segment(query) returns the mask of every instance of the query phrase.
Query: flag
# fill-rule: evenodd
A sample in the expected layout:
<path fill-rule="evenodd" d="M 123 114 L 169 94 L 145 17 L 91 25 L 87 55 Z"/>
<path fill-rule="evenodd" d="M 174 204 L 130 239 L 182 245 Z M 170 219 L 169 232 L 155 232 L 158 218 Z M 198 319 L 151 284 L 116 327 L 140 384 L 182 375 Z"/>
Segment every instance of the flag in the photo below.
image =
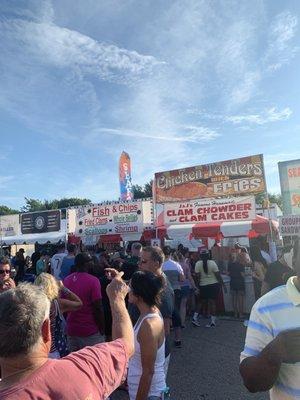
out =
<path fill-rule="evenodd" d="M 131 161 L 129 156 L 128 153 L 127 153 L 123 151 L 120 157 L 119 164 L 119 170 L 120 192 L 120 199 L 124 201 L 125 200 L 133 200 L 133 192 L 131 174 Z"/>

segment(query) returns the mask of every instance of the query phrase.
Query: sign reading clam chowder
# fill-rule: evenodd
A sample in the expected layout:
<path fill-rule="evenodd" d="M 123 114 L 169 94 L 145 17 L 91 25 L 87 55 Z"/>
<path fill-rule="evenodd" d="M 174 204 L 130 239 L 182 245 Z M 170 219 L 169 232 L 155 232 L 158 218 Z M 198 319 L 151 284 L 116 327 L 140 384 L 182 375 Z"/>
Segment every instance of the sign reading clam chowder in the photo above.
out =
<path fill-rule="evenodd" d="M 283 162 L 278 163 L 283 204 L 283 213 L 289 215 L 294 214 L 300 215 L 300 159 Z"/>
<path fill-rule="evenodd" d="M 255 200 L 254 196 L 246 196 L 244 197 L 238 197 L 227 199 L 207 199 L 195 200 L 187 202 L 173 203 L 168 203 L 164 205 L 164 221 L 165 225 L 180 224 L 201 223 L 210 222 L 238 221 L 251 220 L 255 218 Z"/>
<path fill-rule="evenodd" d="M 213 198 L 225 196 L 255 194 L 266 190 L 264 172 L 263 155 L 255 155 L 246 157 L 203 165 L 176 170 L 156 173 L 154 183 L 154 192 L 156 203 L 163 203 L 204 198 Z"/>
<path fill-rule="evenodd" d="M 15 236 L 19 235 L 20 231 L 19 213 L 14 215 L 10 215 L 0 216 L 0 237 L 4 238 L 6 237 Z"/>
<path fill-rule="evenodd" d="M 280 235 L 283 236 L 300 236 L 300 215 L 288 215 L 280 217 L 279 225 Z"/>
<path fill-rule="evenodd" d="M 113 234 L 136 233 L 142 233 L 145 222 L 151 225 L 152 219 L 152 205 L 151 201 L 140 201 L 136 201 L 105 204 L 93 204 L 86 206 L 77 208 L 76 210 L 75 234 L 80 236 Z"/>

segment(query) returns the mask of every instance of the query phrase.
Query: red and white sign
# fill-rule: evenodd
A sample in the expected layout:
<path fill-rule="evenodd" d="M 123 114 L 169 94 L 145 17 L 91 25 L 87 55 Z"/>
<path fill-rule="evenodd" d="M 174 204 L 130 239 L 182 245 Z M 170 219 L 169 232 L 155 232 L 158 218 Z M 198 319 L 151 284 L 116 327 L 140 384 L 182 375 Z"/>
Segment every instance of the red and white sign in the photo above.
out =
<path fill-rule="evenodd" d="M 243 197 L 237 197 L 226 199 L 207 199 L 195 200 L 187 202 L 173 203 L 164 204 L 164 224 L 167 225 L 182 224 L 201 223 L 205 223 L 229 221 L 247 221 L 255 218 L 255 200 L 254 196 L 247 196 Z"/>
<path fill-rule="evenodd" d="M 70 209 L 68 214 L 69 226 L 69 232 L 74 233 L 78 236 L 106 235 L 119 234 L 121 235 L 126 234 L 142 233 L 144 228 L 152 225 L 152 205 L 151 201 L 137 200 L 136 201 L 124 202 L 118 202 L 99 204 L 92 204 L 74 209 L 74 211 Z"/>
<path fill-rule="evenodd" d="M 280 221 L 279 225 L 280 229 L 280 235 L 283 236 L 300 236 L 300 215 L 286 215 L 288 216 L 284 216 L 280 217 Z"/>

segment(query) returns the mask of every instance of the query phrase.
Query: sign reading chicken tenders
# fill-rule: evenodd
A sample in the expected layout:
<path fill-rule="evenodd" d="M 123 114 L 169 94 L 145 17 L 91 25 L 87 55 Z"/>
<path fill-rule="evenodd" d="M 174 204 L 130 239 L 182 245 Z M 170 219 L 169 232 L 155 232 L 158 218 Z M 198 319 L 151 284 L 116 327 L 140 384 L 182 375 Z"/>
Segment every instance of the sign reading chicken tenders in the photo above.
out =
<path fill-rule="evenodd" d="M 203 198 L 212 198 L 236 195 L 246 195 L 264 192 L 266 188 L 265 183 L 263 160 L 263 155 L 256 155 L 247 157 L 192 167 L 164 172 L 155 173 L 155 197 L 156 203 L 164 203 Z"/>

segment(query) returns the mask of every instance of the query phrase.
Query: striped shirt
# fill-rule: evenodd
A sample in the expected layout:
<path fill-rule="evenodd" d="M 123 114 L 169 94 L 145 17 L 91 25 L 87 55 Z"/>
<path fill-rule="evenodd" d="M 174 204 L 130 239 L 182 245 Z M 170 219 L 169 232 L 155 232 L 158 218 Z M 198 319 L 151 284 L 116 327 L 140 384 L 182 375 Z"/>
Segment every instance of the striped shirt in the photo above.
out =
<path fill-rule="evenodd" d="M 296 277 L 292 277 L 288 281 L 286 285 L 278 287 L 274 289 L 259 299 L 253 306 L 248 324 L 244 350 L 241 354 L 241 361 L 246 358 L 252 356 L 257 356 L 280 332 L 300 328 L 300 293 L 293 282 Z M 281 400 L 300 399 L 300 362 L 293 364 L 282 363 L 276 383 L 270 391 L 270 400 Z"/>

